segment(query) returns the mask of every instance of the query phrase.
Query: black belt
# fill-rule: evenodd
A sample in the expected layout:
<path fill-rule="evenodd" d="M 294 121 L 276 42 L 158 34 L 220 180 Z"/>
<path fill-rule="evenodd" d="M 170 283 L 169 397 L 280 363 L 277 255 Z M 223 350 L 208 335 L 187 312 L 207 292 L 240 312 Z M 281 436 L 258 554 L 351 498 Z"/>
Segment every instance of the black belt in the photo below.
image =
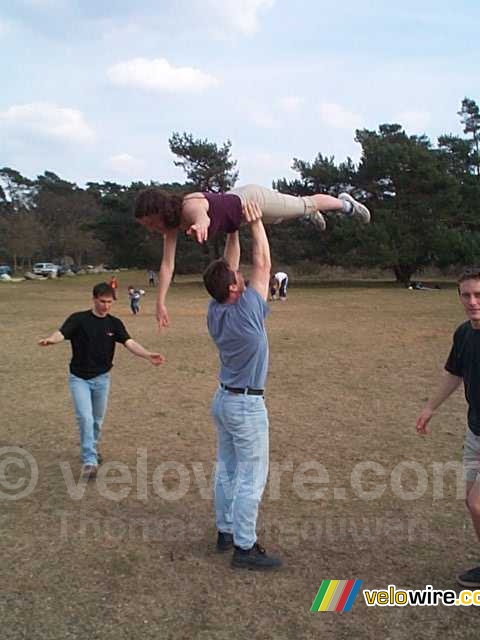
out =
<path fill-rule="evenodd" d="M 224 390 L 237 394 L 242 394 L 260 396 L 264 395 L 264 389 L 242 388 L 231 387 L 220 382 L 220 387 Z"/>

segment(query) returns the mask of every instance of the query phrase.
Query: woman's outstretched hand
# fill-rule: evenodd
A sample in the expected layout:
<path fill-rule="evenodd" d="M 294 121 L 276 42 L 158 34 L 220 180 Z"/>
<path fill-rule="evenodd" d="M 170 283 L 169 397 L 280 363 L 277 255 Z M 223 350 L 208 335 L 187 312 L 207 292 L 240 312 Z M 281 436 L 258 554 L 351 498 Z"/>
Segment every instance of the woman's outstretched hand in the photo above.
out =
<path fill-rule="evenodd" d="M 157 304 L 156 318 L 159 330 L 166 327 L 169 327 L 169 318 L 167 308 L 164 304 Z"/>
<path fill-rule="evenodd" d="M 210 224 L 210 220 L 207 215 L 205 219 L 192 225 L 185 231 L 188 236 L 193 236 L 196 241 L 201 244 L 207 240 L 208 236 L 208 229 Z"/>

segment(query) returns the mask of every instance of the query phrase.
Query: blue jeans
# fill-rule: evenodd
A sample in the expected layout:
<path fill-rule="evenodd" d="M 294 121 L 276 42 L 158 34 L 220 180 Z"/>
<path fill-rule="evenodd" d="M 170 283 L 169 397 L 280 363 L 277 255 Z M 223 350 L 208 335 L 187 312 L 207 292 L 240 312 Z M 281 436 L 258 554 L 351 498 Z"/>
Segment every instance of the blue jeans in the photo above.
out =
<path fill-rule="evenodd" d="M 214 494 L 217 530 L 233 534 L 235 546 L 245 549 L 251 548 L 256 543 L 256 523 L 259 504 L 267 481 L 269 452 L 268 416 L 263 397 L 232 393 L 218 388 L 213 400 L 212 413 L 217 431 L 217 457 Z"/>
<path fill-rule="evenodd" d="M 97 443 L 100 439 L 102 423 L 106 412 L 110 385 L 110 374 L 106 373 L 87 380 L 76 376 L 70 373 L 69 378 L 69 386 L 73 402 L 80 434 L 82 464 L 97 465 Z"/>

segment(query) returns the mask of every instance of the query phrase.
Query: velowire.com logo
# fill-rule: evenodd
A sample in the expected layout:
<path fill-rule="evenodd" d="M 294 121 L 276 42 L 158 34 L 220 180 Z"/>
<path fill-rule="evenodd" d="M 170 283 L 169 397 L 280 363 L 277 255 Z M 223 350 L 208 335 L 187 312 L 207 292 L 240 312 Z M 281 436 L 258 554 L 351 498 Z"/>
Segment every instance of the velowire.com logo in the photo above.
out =
<path fill-rule="evenodd" d="M 324 611 L 345 612 L 350 611 L 352 606 L 359 591 L 363 581 L 354 579 L 346 580 L 323 580 L 316 596 L 312 604 L 310 612 Z"/>

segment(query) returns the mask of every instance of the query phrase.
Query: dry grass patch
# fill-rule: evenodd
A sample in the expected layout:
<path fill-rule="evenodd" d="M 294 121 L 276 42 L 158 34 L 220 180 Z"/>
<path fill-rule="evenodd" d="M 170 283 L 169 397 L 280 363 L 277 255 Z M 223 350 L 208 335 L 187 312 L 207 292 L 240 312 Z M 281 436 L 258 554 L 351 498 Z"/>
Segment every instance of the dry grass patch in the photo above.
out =
<path fill-rule="evenodd" d="M 124 288 L 131 283 L 142 286 L 144 276 L 121 276 L 121 295 L 114 311 L 143 345 L 163 351 L 169 362 L 158 370 L 118 348 L 102 448 L 106 460 L 123 462 L 132 478 L 128 483 L 109 487 L 115 492 L 127 489 L 122 499 L 106 499 L 90 481 L 82 499 L 73 499 L 59 463 L 66 463 L 77 481 L 79 472 L 78 441 L 66 380 L 69 344 L 40 350 L 35 341 L 55 329 L 69 313 L 89 306 L 90 289 L 99 277 L 88 276 L 65 280 L 0 285 L 1 407 L 0 446 L 24 446 L 35 458 L 40 473 L 35 492 L 20 501 L 1 501 L 2 579 L 0 595 L 1 632 L 5 640 L 25 638 L 198 638 L 207 640 L 229 638 L 408 638 L 475 638 L 478 634 L 471 619 L 478 612 L 467 608 L 367 608 L 360 595 L 349 615 L 308 613 L 322 578 L 361 578 L 366 588 L 396 587 L 455 589 L 454 573 L 475 561 L 478 548 L 461 499 L 457 499 L 453 474 L 446 474 L 444 499 L 432 499 L 432 464 L 460 459 L 466 408 L 460 392 L 437 415 L 432 439 L 419 439 L 414 432 L 415 418 L 441 370 L 454 328 L 463 317 L 452 289 L 429 293 L 383 288 L 293 288 L 286 304 L 274 303 L 268 325 L 272 360 L 267 395 L 271 427 L 271 475 L 262 506 L 259 524 L 260 540 L 285 558 L 285 569 L 274 575 L 235 572 L 229 568 L 229 558 L 215 555 L 215 532 L 209 488 L 216 444 L 208 408 L 216 385 L 217 359 L 205 327 L 206 296 L 199 286 L 181 282 L 172 288 L 170 299 L 171 329 L 159 337 L 154 327 L 154 295 L 148 290 L 139 317 L 130 316 Z M 391 472 L 406 460 L 425 467 L 429 488 L 414 500 L 400 499 L 392 489 Z M 360 488 L 369 492 L 385 484 L 383 494 L 374 500 L 362 500 L 351 485 L 351 474 L 357 464 L 368 460 L 383 466 L 385 477 L 366 471 Z M 298 479 L 305 462 L 322 463 L 330 475 L 328 484 L 317 484 L 314 469 L 302 495 Z M 172 460 L 184 469 L 183 486 L 174 470 L 164 472 L 160 495 L 155 491 L 154 470 Z M 416 475 L 407 469 L 402 477 L 404 492 L 411 492 L 419 485 Z M 21 476 L 21 468 L 9 467 L 9 481 Z M 186 494 L 179 500 L 170 499 L 175 491 Z M 311 499 L 323 487 L 325 496 Z"/>

